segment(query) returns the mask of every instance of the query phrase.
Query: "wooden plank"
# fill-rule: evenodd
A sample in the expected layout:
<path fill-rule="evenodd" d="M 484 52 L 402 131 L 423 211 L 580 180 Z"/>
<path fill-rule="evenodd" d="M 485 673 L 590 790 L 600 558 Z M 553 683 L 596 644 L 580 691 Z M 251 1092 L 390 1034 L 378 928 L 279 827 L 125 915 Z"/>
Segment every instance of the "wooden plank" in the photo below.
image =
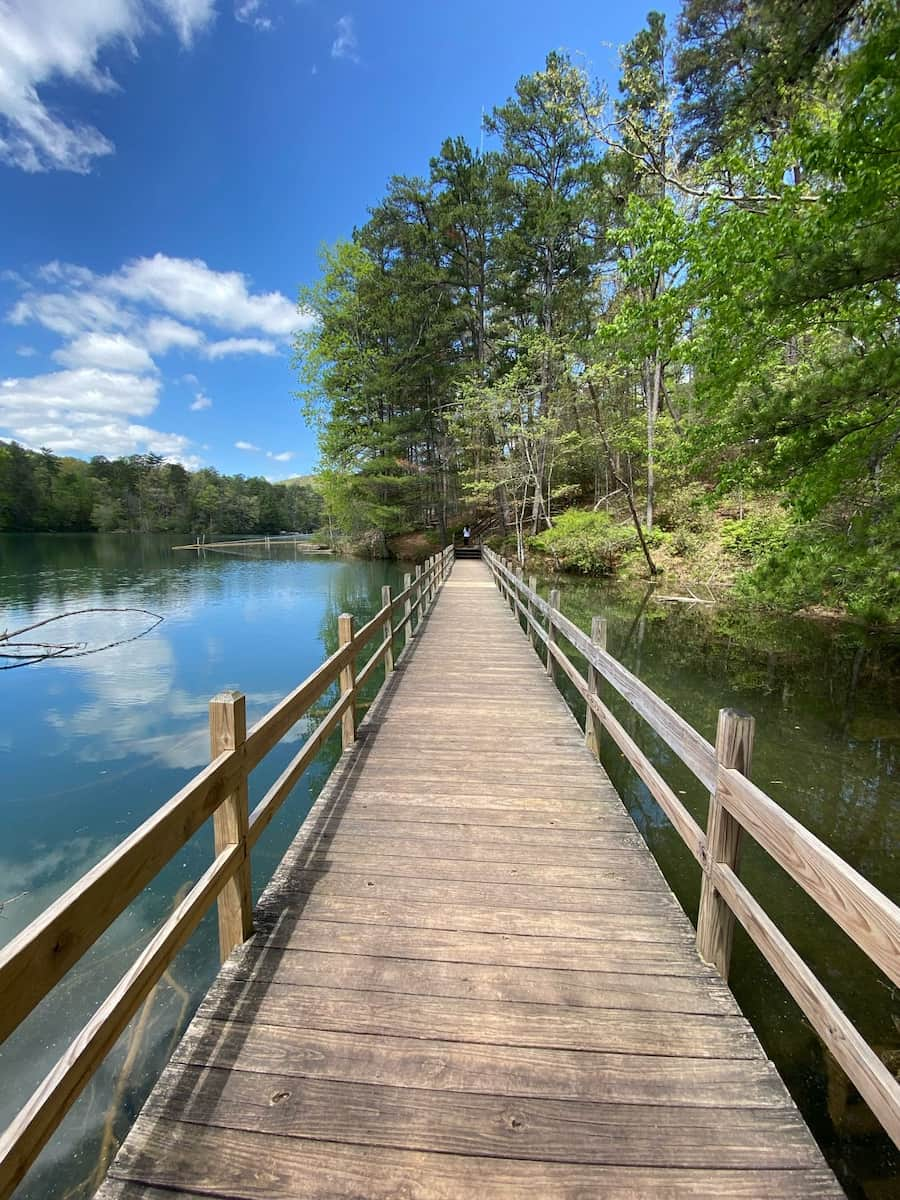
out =
<path fill-rule="evenodd" d="M 630 916 L 624 921 L 620 915 L 600 911 L 586 912 L 579 911 L 450 904 L 438 902 L 384 900 L 314 894 L 305 896 L 286 897 L 285 914 L 310 916 L 316 918 L 432 929 L 452 929 L 476 932 L 496 932 L 544 937 L 601 938 L 608 941 L 665 942 L 688 946 L 693 946 L 693 932 L 688 923 L 662 919 L 657 916 Z"/>
<path fill-rule="evenodd" d="M 435 960 L 517 966 L 606 971 L 616 970 L 647 975 L 661 974 L 697 977 L 716 988 L 723 986 L 717 974 L 697 958 L 694 949 L 669 943 L 611 942 L 567 937 L 547 938 L 525 935 L 491 934 L 321 920 L 304 913 L 301 921 L 281 911 L 274 924 L 259 935 L 259 941 L 269 946 Z"/>
<path fill-rule="evenodd" d="M 483 798 L 489 803 L 479 806 L 464 803 L 465 797 L 455 804 L 452 794 L 425 798 L 419 794 L 372 792 L 354 789 L 352 811 L 357 817 L 388 822 L 410 820 L 417 823 L 507 827 L 552 830 L 575 830 L 585 832 L 632 832 L 635 826 L 627 814 L 610 806 L 603 808 L 594 805 L 572 809 L 566 805 L 553 806 L 549 803 Z"/>
<path fill-rule="evenodd" d="M 585 845 L 557 835 L 545 845 L 530 836 L 518 841 L 514 838 L 497 838 L 492 835 L 495 827 L 451 826 L 418 825 L 415 837 L 392 838 L 387 822 L 368 821 L 355 823 L 356 833 L 347 821 L 351 831 L 345 834 L 340 827 L 335 834 L 322 834 L 310 848 L 310 852 L 331 854 L 346 851 L 351 853 L 382 852 L 408 857 L 419 855 L 430 860 L 442 854 L 459 861 L 484 861 L 502 863 L 593 866 L 600 870 L 625 870 L 633 867 L 638 871 L 649 866 L 640 847 L 622 848 Z"/>
<path fill-rule="evenodd" d="M 275 979 L 281 984 L 356 990 L 561 1005 L 586 1008 L 626 1008 L 645 1011 L 740 1015 L 736 1003 L 726 988 L 712 987 L 704 977 L 615 973 L 613 958 L 605 971 L 504 966 L 496 964 L 454 963 L 428 960 L 275 948 L 269 945 L 260 955 L 242 959 L 235 967 L 234 978 Z"/>
<path fill-rule="evenodd" d="M 814 1167 L 818 1158 L 811 1136 L 791 1109 L 720 1109 L 712 1127 L 708 1108 L 630 1105 L 628 1122 L 621 1121 L 621 1106 L 573 1099 L 515 1098 L 306 1078 L 300 1087 L 293 1076 L 186 1067 L 170 1076 L 167 1094 L 154 1094 L 145 1108 L 149 1120 L 177 1110 L 180 1122 L 280 1136 L 423 1151 L 549 1162 L 604 1164 L 612 1159 L 622 1166 L 705 1167 L 709 1169 Z"/>
<path fill-rule="evenodd" d="M 95 1200 L 133 1200 L 133 1193 L 121 1186 L 126 1173 L 140 1185 L 147 1178 L 168 1189 L 183 1189 L 240 1200 L 382 1200 L 460 1200 L 477 1195 L 480 1200 L 508 1200 L 512 1197 L 536 1196 L 544 1200 L 602 1200 L 644 1200 L 651 1195 L 671 1200 L 721 1200 L 726 1196 L 741 1200 L 809 1200 L 843 1196 L 829 1172 L 821 1166 L 798 1170 L 748 1170 L 670 1169 L 655 1167 L 624 1168 L 617 1165 L 535 1163 L 514 1158 L 492 1158 L 407 1151 L 208 1128 L 161 1118 L 141 1118 L 113 1168 L 111 1181 Z"/>
<path fill-rule="evenodd" d="M 639 860 L 634 866 L 625 864 L 615 869 L 594 865 L 583 867 L 569 865 L 567 861 L 557 865 L 548 865 L 542 860 L 535 863 L 506 863 L 491 859 L 475 861 L 432 857 L 392 855 L 387 846 L 383 855 L 367 849 L 359 852 L 332 849 L 305 861 L 309 871 L 323 871 L 334 868 L 342 872 L 383 875 L 428 880 L 479 881 L 485 883 L 545 884 L 571 887 L 624 889 L 632 892 L 649 891 L 659 895 L 659 870 Z M 437 846 L 431 853 L 438 854 Z"/>
<path fill-rule="evenodd" d="M 501 861 L 536 862 L 543 850 L 548 854 L 547 863 L 571 861 L 573 865 L 605 865 L 621 856 L 623 863 L 630 858 L 646 861 L 637 835 L 622 831 L 584 830 L 561 828 L 524 828 L 517 837 L 514 826 L 485 825 L 409 820 L 392 822 L 372 819 L 367 811 L 365 817 L 348 816 L 343 818 L 335 833 L 323 833 L 319 840 L 320 849 L 351 843 L 358 844 L 360 838 L 370 839 L 373 847 L 388 842 L 398 846 L 415 845 L 417 852 L 427 851 L 434 858 L 437 842 L 443 847 L 442 856 L 469 859 L 489 857 Z"/>
<path fill-rule="evenodd" d="M 296 1030 L 255 1022 L 251 1025 L 212 1020 L 192 1026 L 175 1051 L 174 1062 L 304 1078 L 319 1078 L 506 1096 L 539 1096 L 564 1100 L 569 1098 L 626 1105 L 639 1104 L 717 1108 L 793 1108 L 793 1102 L 771 1065 L 762 1060 L 727 1060 L 610 1053 L 416 1039 L 318 1030 Z"/>
<path fill-rule="evenodd" d="M 618 917 L 647 916 L 676 926 L 690 937 L 693 928 L 674 898 L 660 890 L 648 891 L 573 887 L 557 884 L 545 885 L 464 881 L 381 875 L 375 872 L 343 872 L 331 865 L 323 870 L 297 870 L 282 895 L 337 896 L 372 901 L 395 901 L 484 908 L 501 907 L 518 910 L 593 913 L 602 909 L 604 914 Z"/>
<path fill-rule="evenodd" d="M 723 767 L 719 772 L 718 783 L 723 804 L 742 826 L 863 950 L 895 984 L 900 985 L 900 909 L 814 835 L 739 772 Z"/>
<path fill-rule="evenodd" d="M 763 1051 L 744 1018 L 733 1016 L 594 1009 L 515 1002 L 501 1002 L 283 985 L 276 980 L 261 982 L 237 980 L 225 994 L 210 993 L 201 1010 L 204 1016 L 220 1016 L 226 994 L 234 1019 L 245 1023 L 252 1019 L 289 1028 L 336 1030 L 386 1036 L 420 1037 L 474 1043 L 539 1046 L 639 1054 L 736 1059 L 764 1059 Z"/>

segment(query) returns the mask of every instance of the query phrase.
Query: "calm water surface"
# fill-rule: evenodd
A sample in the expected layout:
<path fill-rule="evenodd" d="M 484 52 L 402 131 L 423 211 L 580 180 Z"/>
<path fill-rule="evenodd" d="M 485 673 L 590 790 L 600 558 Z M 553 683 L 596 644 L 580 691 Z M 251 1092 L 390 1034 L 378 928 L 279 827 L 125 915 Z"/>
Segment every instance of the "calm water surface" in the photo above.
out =
<path fill-rule="evenodd" d="M 207 702 L 216 691 L 237 686 L 247 694 L 249 722 L 258 718 L 336 647 L 336 614 L 349 610 L 362 620 L 378 610 L 382 583 L 400 585 L 403 567 L 303 556 L 285 548 L 230 554 L 173 554 L 163 537 L 0 537 L 0 628 L 17 628 L 57 613 L 92 607 L 141 607 L 165 617 L 147 636 L 91 656 L 0 672 L 0 771 L 4 837 L 0 843 L 0 902 L 0 940 L 3 944 L 191 777 L 208 759 Z M 897 898 L 897 850 L 900 646 L 893 637 L 722 608 L 669 606 L 652 602 L 642 590 L 588 586 L 562 580 L 562 609 L 586 629 L 594 612 L 608 616 L 609 648 L 712 741 L 718 707 L 742 707 L 758 719 L 752 778 L 880 888 Z M 46 1151 L 18 1196 L 46 1200 L 88 1195 L 217 969 L 215 913 L 196 932 Z M 898 1157 L 746 937 L 737 931 L 731 984 L 850 1195 L 874 1199 L 900 1195 Z M 0 1050 L 0 1124 L 5 1124 L 212 855 L 211 833 L 203 829 Z M 749 844 L 741 868 L 747 883 L 882 1056 L 900 1067 L 900 1007 L 895 992 L 792 882 Z M 700 883 L 696 865 L 642 786 L 608 744 L 604 761 L 686 910 L 695 919 Z M 257 896 L 319 790 L 338 752 L 332 741 L 253 852 L 254 888 Z M 96 613 L 47 626 L 34 638 L 96 645 L 141 633 L 149 619 L 137 614 Z M 663 744 L 619 704 L 612 705 L 704 825 L 703 791 Z M 307 733 L 305 724 L 251 776 L 251 804 L 261 796 Z"/>

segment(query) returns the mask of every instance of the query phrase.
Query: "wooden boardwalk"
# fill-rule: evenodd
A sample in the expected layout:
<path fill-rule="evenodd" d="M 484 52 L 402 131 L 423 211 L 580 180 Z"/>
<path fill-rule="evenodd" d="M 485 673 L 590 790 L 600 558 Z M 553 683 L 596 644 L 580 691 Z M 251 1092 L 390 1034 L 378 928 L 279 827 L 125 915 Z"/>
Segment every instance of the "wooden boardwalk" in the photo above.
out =
<path fill-rule="evenodd" d="M 843 1195 L 725 983 L 695 955 L 694 931 L 481 562 L 458 562 L 432 614 L 329 781 L 262 900 L 255 936 L 226 963 L 98 1193 L 102 1200 L 171 1200 L 173 1195 L 278 1200 L 401 1197 L 405 1200 L 625 1197 L 815 1197 Z"/>

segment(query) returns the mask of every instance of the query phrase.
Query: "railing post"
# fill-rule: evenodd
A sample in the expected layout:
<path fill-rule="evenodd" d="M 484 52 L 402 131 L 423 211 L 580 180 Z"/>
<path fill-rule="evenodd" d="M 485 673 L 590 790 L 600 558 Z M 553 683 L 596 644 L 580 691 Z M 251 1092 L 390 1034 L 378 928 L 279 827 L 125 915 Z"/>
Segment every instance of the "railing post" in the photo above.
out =
<path fill-rule="evenodd" d="M 585 743 L 589 750 L 599 759 L 600 755 L 602 722 L 588 704 L 586 712 L 585 729 Z M 593 616 L 591 626 L 591 639 L 593 644 L 604 650 L 606 649 L 607 635 L 607 622 L 605 618 L 598 616 Z M 599 677 L 595 667 L 589 663 L 587 677 L 587 682 L 589 695 L 598 695 L 598 689 Z"/>
<path fill-rule="evenodd" d="M 519 610 L 515 601 L 522 599 L 518 588 L 514 587 L 513 592 L 514 601 L 513 606 L 513 612 L 517 619 L 520 620 Z M 517 583 L 521 585 L 523 582 L 523 571 L 522 567 L 518 566 L 514 569 L 514 573 Z"/>
<path fill-rule="evenodd" d="M 383 627 L 383 640 L 387 641 L 387 647 L 385 653 L 385 677 L 394 670 L 393 641 L 393 633 L 392 612 L 389 608 L 386 622 Z M 383 585 L 382 590 L 382 607 L 390 606 L 392 602 L 391 585 Z"/>
<path fill-rule="evenodd" d="M 412 580 L 412 573 L 405 573 L 403 579 L 403 589 L 408 593 L 404 602 L 404 647 L 408 646 L 413 636 L 411 611 L 412 607 L 412 595 L 410 591 Z"/>
<path fill-rule="evenodd" d="M 713 863 L 722 863 L 738 871 L 741 839 L 741 826 L 725 809 L 718 797 L 718 787 L 710 796 L 707 835 L 707 864 L 702 879 L 697 931 L 697 949 L 704 961 L 716 967 L 723 979 L 728 981 L 733 935 L 734 915 L 712 884 L 710 870 Z M 749 772 L 754 736 L 755 722 L 752 716 L 727 709 L 719 711 L 716 738 L 716 756 L 718 767 L 735 768 L 746 776 Z"/>
<path fill-rule="evenodd" d="M 551 680 L 556 684 L 556 676 L 555 661 L 550 647 L 557 645 L 557 632 L 553 620 L 553 613 L 559 609 L 560 601 L 560 594 L 559 589 L 552 589 L 549 596 L 550 613 L 548 619 L 548 631 L 546 671 Z"/>
<path fill-rule="evenodd" d="M 252 898 L 249 854 L 219 894 L 217 903 L 220 952 L 220 961 L 224 963 L 234 948 L 246 941 L 252 932 Z M 209 703 L 210 748 L 212 760 L 227 750 L 238 750 L 246 741 L 246 702 L 243 694 L 235 691 L 218 694 Z M 213 815 L 215 853 L 217 857 L 231 845 L 246 843 L 249 816 L 247 774 L 244 769 L 239 783 L 233 792 L 224 799 Z"/>
<path fill-rule="evenodd" d="M 527 608 L 530 619 L 528 623 L 528 634 L 533 648 L 537 647 L 538 638 L 532 623 L 536 618 L 536 614 L 532 600 L 529 597 Z M 528 581 L 528 587 L 531 592 L 537 592 L 537 579 L 535 575 L 530 575 Z"/>
<path fill-rule="evenodd" d="M 422 605 L 422 567 L 419 563 L 415 568 L 415 600 L 417 604 L 415 618 L 415 628 L 412 633 L 416 634 L 421 626 L 423 618 Z"/>
<path fill-rule="evenodd" d="M 356 701 L 354 695 L 342 717 L 342 749 L 346 751 L 352 747 L 355 741 L 356 712 L 355 714 Z M 354 633 L 354 619 L 352 614 L 344 613 L 338 617 L 339 645 L 343 647 L 352 641 Z M 339 683 L 341 696 L 354 692 L 355 688 L 355 669 L 353 657 L 340 672 Z"/>

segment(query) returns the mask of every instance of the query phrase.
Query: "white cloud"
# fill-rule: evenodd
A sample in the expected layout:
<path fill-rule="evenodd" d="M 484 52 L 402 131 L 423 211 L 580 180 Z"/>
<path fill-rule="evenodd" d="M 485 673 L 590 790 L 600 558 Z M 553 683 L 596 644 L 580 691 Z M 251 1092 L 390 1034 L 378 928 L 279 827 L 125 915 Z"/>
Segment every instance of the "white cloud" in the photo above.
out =
<path fill-rule="evenodd" d="M 287 451 L 279 453 L 274 453 L 268 450 L 267 457 L 275 461 L 282 462 L 287 462 L 295 457 L 295 452 Z"/>
<path fill-rule="evenodd" d="M 214 360 L 225 356 L 257 353 L 264 355 L 273 355 L 278 352 L 277 345 L 268 339 L 248 338 L 230 338 L 208 344 L 204 349 L 204 354 L 210 359 Z"/>
<path fill-rule="evenodd" d="M 195 387 L 199 387 L 199 379 L 192 373 L 188 373 L 181 376 L 180 382 Z"/>
<path fill-rule="evenodd" d="M 199 346 L 204 340 L 204 334 L 199 330 L 168 317 L 158 317 L 150 320 L 143 331 L 143 337 L 148 347 L 156 353 L 164 353 L 173 347 L 184 348 L 193 348 Z"/>
<path fill-rule="evenodd" d="M 14 325 L 22 325 L 33 320 L 54 332 L 72 338 L 81 331 L 89 329 L 121 329 L 129 325 L 132 319 L 116 302 L 92 291 L 72 290 L 67 292 L 41 293 L 29 290 L 14 306 L 6 318 Z"/>
<path fill-rule="evenodd" d="M 34 347 L 27 345 L 24 345 L 17 347 L 16 352 L 17 355 L 24 358 L 29 358 L 35 356 L 37 352 Z"/>
<path fill-rule="evenodd" d="M 213 403 L 211 399 L 201 392 L 196 395 L 195 399 L 190 406 L 190 411 L 200 411 L 211 408 Z"/>
<path fill-rule="evenodd" d="M 270 32 L 273 28 L 273 22 L 264 12 L 263 0 L 237 0 L 234 9 L 235 19 L 239 22 L 251 25 L 256 30 L 262 32 Z"/>
<path fill-rule="evenodd" d="M 156 409 L 160 384 L 156 376 L 106 370 L 95 367 L 80 367 L 26 378 L 8 378 L 0 380 L 0 427 L 18 441 L 31 446 L 46 446 L 58 453 L 124 455 L 149 450 L 184 461 L 189 459 L 190 439 L 178 434 L 157 431 L 136 420 L 150 415 Z"/>
<path fill-rule="evenodd" d="M 201 259 L 186 260 L 157 253 L 151 258 L 136 259 L 102 281 L 103 287 L 135 302 L 151 304 L 186 320 L 206 320 L 223 328 L 241 330 L 254 328 L 274 336 L 286 336 L 310 318 L 297 313 L 295 306 L 280 292 L 250 294 L 246 277 L 242 273 L 215 271 Z"/>
<path fill-rule="evenodd" d="M 346 59 L 355 63 L 359 63 L 358 40 L 355 28 L 354 18 L 349 14 L 340 17 L 336 24 L 336 36 L 331 48 L 331 57 L 338 59 Z"/>
<path fill-rule="evenodd" d="M 252 443 L 240 440 L 234 443 L 235 447 L 236 448 L 243 451 L 256 452 L 260 452 L 260 448 Z"/>
<path fill-rule="evenodd" d="M 137 39 L 158 27 L 159 19 L 173 28 L 184 48 L 214 19 L 215 0 L 47 0 L 0 0 L 0 24 L 4 30 L 0 43 L 0 160 L 31 173 L 57 169 L 88 173 L 96 159 L 114 152 L 114 144 L 98 129 L 50 110 L 41 94 L 42 85 L 69 82 L 99 93 L 116 91 L 117 85 L 109 70 L 99 62 L 104 51 L 122 46 L 136 53 Z"/>
<path fill-rule="evenodd" d="M 153 371 L 156 367 L 146 348 L 131 340 L 121 333 L 107 334 L 96 332 L 88 332 L 80 335 L 66 346 L 54 352 L 54 360 L 67 367 L 99 367 L 114 371 L 137 372 Z"/>

